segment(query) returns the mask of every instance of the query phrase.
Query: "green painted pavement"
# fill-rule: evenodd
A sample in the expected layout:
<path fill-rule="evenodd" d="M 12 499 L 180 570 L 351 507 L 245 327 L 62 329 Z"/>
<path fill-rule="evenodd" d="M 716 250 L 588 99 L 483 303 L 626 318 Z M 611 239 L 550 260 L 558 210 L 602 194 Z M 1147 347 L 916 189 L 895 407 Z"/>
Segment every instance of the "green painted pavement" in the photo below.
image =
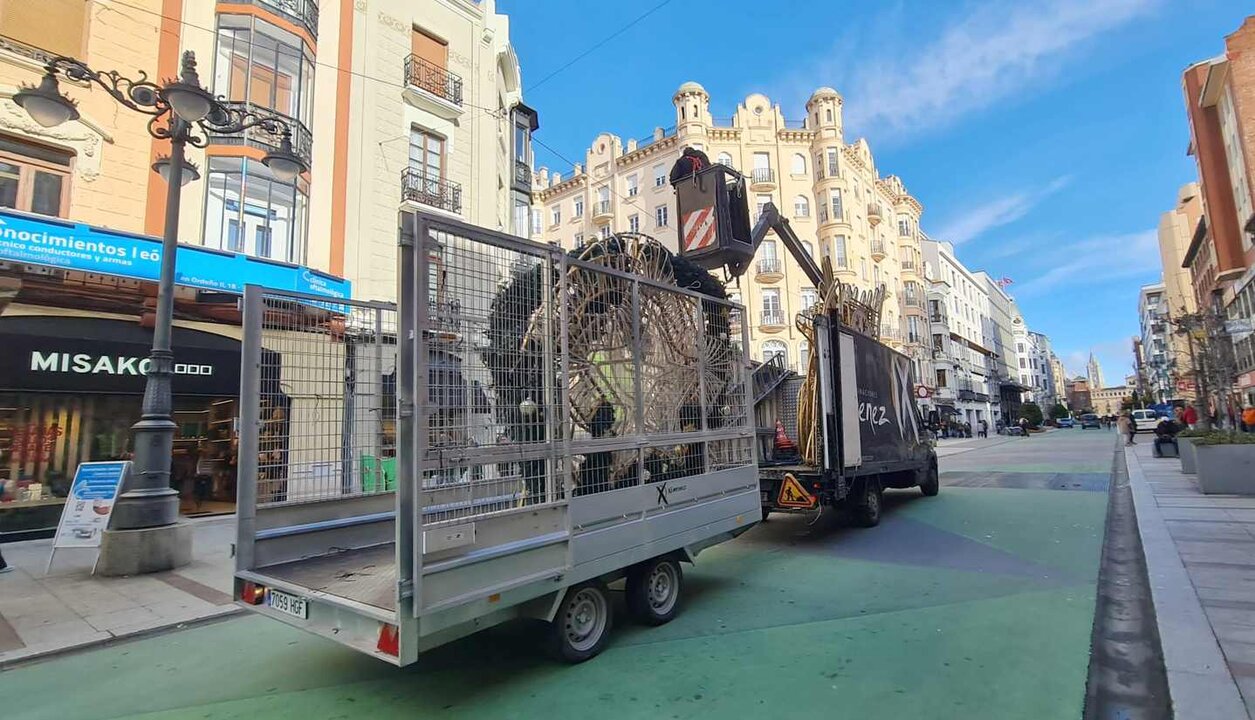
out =
<path fill-rule="evenodd" d="M 277 623 L 252 616 L 118 645 L 0 673 L 4 717 L 16 720 L 133 717 L 192 718 L 589 718 L 817 717 L 986 718 L 1077 718 L 1082 711 L 1106 493 L 947 487 L 937 499 L 899 493 L 883 526 L 874 530 L 809 530 L 801 517 L 778 518 L 738 540 L 707 551 L 688 572 L 688 603 L 682 615 L 666 627 L 647 629 L 621 624 L 603 656 L 575 668 L 553 664 L 539 654 L 540 627 L 521 622 L 482 633 L 424 656 L 414 668 L 396 669 Z M 963 550 L 967 570 L 913 564 L 912 552 L 889 563 L 841 556 L 842 552 L 902 538 L 902 533 L 917 533 L 921 542 L 943 538 Z"/>

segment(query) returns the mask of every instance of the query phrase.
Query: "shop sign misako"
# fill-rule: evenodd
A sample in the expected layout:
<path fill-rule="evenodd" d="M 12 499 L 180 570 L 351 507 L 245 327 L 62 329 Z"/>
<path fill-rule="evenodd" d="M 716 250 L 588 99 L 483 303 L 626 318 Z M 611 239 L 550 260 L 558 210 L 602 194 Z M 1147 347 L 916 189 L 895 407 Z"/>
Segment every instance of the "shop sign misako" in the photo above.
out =
<path fill-rule="evenodd" d="M 51 218 L 45 218 L 0 209 L 0 261 L 43 265 L 72 270 L 156 281 L 159 275 L 162 248 L 159 240 Z M 331 298 L 351 297 L 351 282 L 301 266 L 253 258 L 246 255 L 181 244 L 177 253 L 176 284 L 210 290 L 242 294 L 246 283 L 275 289 L 296 291 Z"/>
<path fill-rule="evenodd" d="M 27 390 L 76 391 L 132 394 L 143 392 L 149 361 L 146 348 L 135 344 L 53 337 L 37 338 L 29 336 L 5 336 L 7 349 L 0 363 L 0 370 L 10 377 L 2 385 Z M 199 347 L 186 352 L 193 359 L 181 362 L 177 355 L 174 367 L 178 394 L 231 396 L 238 392 L 239 353 Z"/>

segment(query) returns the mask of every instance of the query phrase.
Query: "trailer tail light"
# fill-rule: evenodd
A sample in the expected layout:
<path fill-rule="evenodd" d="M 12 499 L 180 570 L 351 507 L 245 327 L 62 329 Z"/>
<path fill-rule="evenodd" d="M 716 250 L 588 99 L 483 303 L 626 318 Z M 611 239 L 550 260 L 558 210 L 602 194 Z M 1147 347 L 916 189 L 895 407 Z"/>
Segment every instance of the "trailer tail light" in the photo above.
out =
<path fill-rule="evenodd" d="M 379 636 L 377 643 L 377 651 L 395 657 L 399 657 L 399 635 L 398 628 L 392 624 L 381 624 Z"/>
<path fill-rule="evenodd" d="M 242 586 L 241 595 L 240 600 L 251 605 L 260 605 L 264 603 L 266 587 L 250 581 L 245 581 Z"/>

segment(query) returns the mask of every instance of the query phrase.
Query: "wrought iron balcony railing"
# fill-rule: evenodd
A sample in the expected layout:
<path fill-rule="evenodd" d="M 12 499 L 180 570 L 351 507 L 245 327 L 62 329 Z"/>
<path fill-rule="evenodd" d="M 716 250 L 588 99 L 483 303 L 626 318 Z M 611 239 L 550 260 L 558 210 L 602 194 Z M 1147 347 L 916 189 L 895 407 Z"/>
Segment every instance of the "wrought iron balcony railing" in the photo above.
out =
<path fill-rule="evenodd" d="M 307 167 L 312 167 L 312 135 L 309 129 L 297 119 L 264 106 L 249 102 L 224 101 L 222 105 L 261 115 L 270 115 L 283 121 L 290 128 L 292 149 L 305 163 Z M 263 123 L 248 129 L 241 133 L 231 133 L 219 134 L 209 131 L 208 139 L 211 144 L 228 145 L 243 145 L 268 151 L 279 149 L 283 137 L 279 134 L 268 132 Z"/>
<path fill-rule="evenodd" d="M 782 264 L 780 259 L 776 258 L 765 258 L 758 261 L 757 266 L 757 273 L 762 274 L 778 273 L 782 272 Z"/>
<path fill-rule="evenodd" d="M 461 77 L 438 65 L 416 55 L 410 54 L 405 61 L 405 71 L 406 81 L 408 85 L 419 88 L 459 106 L 463 105 L 463 82 Z"/>
<path fill-rule="evenodd" d="M 764 310 L 761 315 L 761 326 L 780 327 L 785 325 L 785 321 L 783 313 L 777 310 Z"/>
<path fill-rule="evenodd" d="M 775 183 L 775 177 L 773 168 L 754 168 L 751 177 L 752 184 L 770 184 Z"/>
<path fill-rule="evenodd" d="M 454 213 L 461 213 L 462 205 L 462 189 L 459 183 L 436 177 L 427 176 L 422 169 L 409 167 L 403 170 L 401 177 L 401 191 L 402 199 L 419 203 Z"/>
<path fill-rule="evenodd" d="M 247 3 L 274 10 L 287 19 L 291 20 L 303 27 L 316 40 L 318 33 L 319 9 L 317 0 L 243 0 Z"/>
<path fill-rule="evenodd" d="M 532 171 L 529 165 L 524 162 L 516 160 L 514 166 L 514 180 L 515 184 L 530 188 L 532 181 Z"/>

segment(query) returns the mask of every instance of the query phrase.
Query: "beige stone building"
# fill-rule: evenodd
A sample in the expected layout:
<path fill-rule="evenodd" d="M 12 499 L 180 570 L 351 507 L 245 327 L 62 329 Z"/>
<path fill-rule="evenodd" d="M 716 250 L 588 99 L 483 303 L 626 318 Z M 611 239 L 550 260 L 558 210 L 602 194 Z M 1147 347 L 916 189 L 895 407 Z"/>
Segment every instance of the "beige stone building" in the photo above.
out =
<path fill-rule="evenodd" d="M 1165 310 L 1169 319 L 1196 312 L 1198 308 L 1190 270 L 1182 265 L 1192 239 L 1199 226 L 1203 211 L 1202 197 L 1198 183 L 1192 181 L 1179 188 L 1175 207 L 1161 215 L 1158 231 L 1158 238 L 1162 262 Z M 1195 397 L 1193 381 L 1193 365 L 1188 338 L 1173 332 L 1167 332 L 1167 343 L 1170 361 L 1173 365 L 1172 378 L 1177 388 L 1177 396 L 1192 402 Z"/>
<path fill-rule="evenodd" d="M 1114 386 L 1095 389 L 1090 391 L 1093 412 L 1101 416 L 1114 415 L 1120 414 L 1126 401 L 1130 401 L 1133 393 L 1133 388 L 1129 386 Z"/>
<path fill-rule="evenodd" d="M 673 250 L 678 246 L 675 198 L 667 177 L 672 164 L 686 145 L 704 151 L 712 160 L 735 168 L 749 179 L 750 201 L 759 208 L 773 201 L 818 262 L 828 256 L 841 280 L 866 289 L 882 283 L 888 292 L 882 315 L 882 337 L 922 361 L 927 328 L 918 227 L 922 207 L 897 177 L 880 175 L 866 140 L 845 141 L 841 97 L 834 89 L 820 88 L 808 99 L 804 120 L 786 119 L 783 110 L 763 94 L 751 94 L 738 104 L 732 117 L 713 117 L 709 96 L 700 84 L 687 81 L 672 96 L 673 127 L 656 129 L 650 138 L 624 140 L 607 132 L 596 137 L 574 172 L 554 172 L 542 167 L 536 176 L 532 238 L 573 247 L 596 236 L 622 231 L 636 231 L 651 235 Z M 802 367 L 811 351 L 794 325 L 795 315 L 815 299 L 816 292 L 778 238 L 770 233 L 759 249 L 754 264 L 739 281 L 728 284 L 731 294 L 746 307 L 753 358 L 783 354 L 789 367 Z"/>

